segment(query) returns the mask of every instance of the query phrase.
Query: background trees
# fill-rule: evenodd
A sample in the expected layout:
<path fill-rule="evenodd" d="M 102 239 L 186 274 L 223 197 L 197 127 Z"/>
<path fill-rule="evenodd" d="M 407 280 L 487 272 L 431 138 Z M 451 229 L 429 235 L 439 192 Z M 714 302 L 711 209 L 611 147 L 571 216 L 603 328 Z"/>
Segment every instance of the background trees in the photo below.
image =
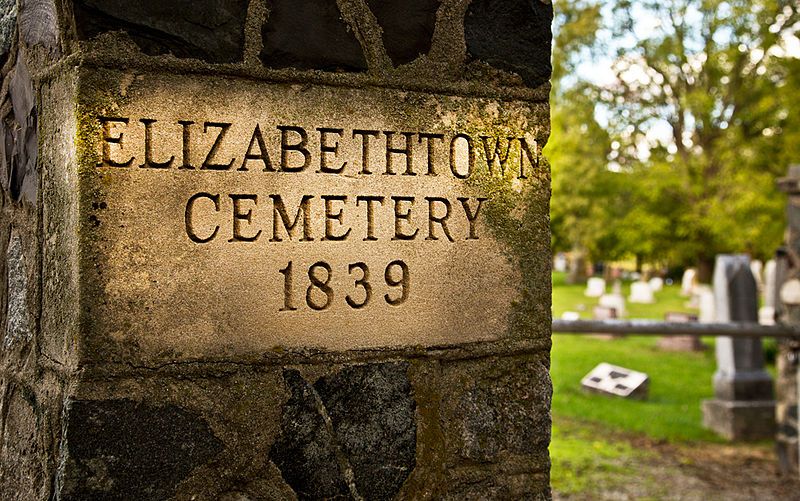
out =
<path fill-rule="evenodd" d="M 788 163 L 800 161 L 799 46 L 796 37 L 800 23 L 797 3 L 781 0 L 604 0 L 569 2 L 557 1 L 556 51 L 554 55 L 553 134 L 547 153 L 553 168 L 553 210 L 554 249 L 580 248 L 596 259 L 612 259 L 627 256 L 679 265 L 699 264 L 707 270 L 717 252 L 749 252 L 761 258 L 773 253 L 783 234 L 783 199 L 775 188 L 775 179 L 785 173 Z"/>

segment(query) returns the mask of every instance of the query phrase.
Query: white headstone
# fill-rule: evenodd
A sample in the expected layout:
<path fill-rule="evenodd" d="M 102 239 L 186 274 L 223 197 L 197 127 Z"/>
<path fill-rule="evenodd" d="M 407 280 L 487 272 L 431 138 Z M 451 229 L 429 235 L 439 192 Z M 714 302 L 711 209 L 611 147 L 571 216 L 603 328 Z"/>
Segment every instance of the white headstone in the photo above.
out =
<path fill-rule="evenodd" d="M 653 292 L 658 292 L 662 290 L 664 285 L 664 281 L 662 278 L 658 277 L 654 277 L 649 280 L 649 282 L 650 286 Z"/>
<path fill-rule="evenodd" d="M 607 308 L 614 308 L 617 314 L 617 318 L 622 318 L 626 316 L 626 302 L 624 297 L 620 294 L 605 294 L 599 298 L 599 306 Z"/>
<path fill-rule="evenodd" d="M 655 302 L 653 291 L 648 282 L 640 281 L 631 284 L 631 293 L 628 299 L 633 303 L 651 303 Z"/>
<path fill-rule="evenodd" d="M 575 321 L 580 320 L 580 315 L 578 312 L 570 311 L 566 311 L 562 314 L 561 319 L 569 321 Z"/>
<path fill-rule="evenodd" d="M 713 291 L 709 286 L 704 285 L 700 285 L 695 288 L 695 294 L 698 299 L 699 313 L 699 322 L 704 323 L 715 323 L 715 303 Z"/>
<path fill-rule="evenodd" d="M 763 263 L 759 260 L 755 260 L 750 262 L 750 268 L 752 273 L 754 277 L 759 291 L 763 290 L 764 286 L 763 271 Z"/>
<path fill-rule="evenodd" d="M 566 272 L 568 268 L 568 261 L 566 255 L 563 253 L 558 253 L 554 259 L 553 267 L 555 272 Z"/>
<path fill-rule="evenodd" d="M 598 297 L 602 296 L 605 292 L 606 287 L 606 283 L 604 279 L 596 277 L 590 277 L 587 282 L 587 287 L 584 294 L 588 297 Z"/>
<path fill-rule="evenodd" d="M 606 363 L 600 363 L 582 379 L 581 384 L 583 388 L 590 391 L 629 398 L 647 399 L 649 380 L 647 374 L 635 371 Z"/>
<path fill-rule="evenodd" d="M 777 279 L 777 264 L 774 259 L 768 261 L 765 266 L 764 273 L 765 278 L 764 281 L 764 288 L 763 303 L 765 307 L 772 307 L 773 309 L 776 307 Z"/>
<path fill-rule="evenodd" d="M 697 273 L 694 268 L 686 269 L 682 277 L 681 284 L 681 295 L 688 297 L 693 295 L 694 289 L 696 285 L 696 277 Z"/>

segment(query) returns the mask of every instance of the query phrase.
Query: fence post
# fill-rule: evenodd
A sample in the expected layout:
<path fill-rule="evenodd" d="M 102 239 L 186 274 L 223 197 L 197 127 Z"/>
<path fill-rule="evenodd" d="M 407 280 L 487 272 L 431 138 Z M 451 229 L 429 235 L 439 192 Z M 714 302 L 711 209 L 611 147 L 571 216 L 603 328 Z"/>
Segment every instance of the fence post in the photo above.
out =
<path fill-rule="evenodd" d="M 798 371 L 798 353 L 800 346 L 798 339 L 781 339 L 779 343 L 779 350 L 776 359 L 777 376 L 776 381 L 776 392 L 777 396 L 776 415 L 777 426 L 776 447 L 780 465 L 784 473 L 797 473 L 800 466 L 798 432 L 798 379 L 800 375 Z M 778 250 L 776 257 L 776 290 L 771 292 L 775 294 L 776 319 L 779 323 L 787 325 L 800 325 L 800 307 L 787 292 L 794 288 L 789 282 L 797 280 L 800 273 L 800 217 L 800 165 L 790 165 L 787 177 L 778 180 L 779 189 L 788 195 L 787 206 L 787 228 L 785 246 Z M 784 288 L 788 289 L 784 293 L 780 293 Z"/>
<path fill-rule="evenodd" d="M 775 429 L 775 403 L 773 399 L 773 388 L 771 376 L 764 370 L 764 360 L 760 338 L 746 338 L 716 337 L 717 370 L 713 377 L 715 398 L 703 402 L 704 426 L 731 440 L 753 440 L 773 437 Z M 758 322 L 758 294 L 756 284 L 749 265 L 749 258 L 744 255 L 719 255 L 716 261 L 713 284 L 715 299 L 716 322 Z"/>

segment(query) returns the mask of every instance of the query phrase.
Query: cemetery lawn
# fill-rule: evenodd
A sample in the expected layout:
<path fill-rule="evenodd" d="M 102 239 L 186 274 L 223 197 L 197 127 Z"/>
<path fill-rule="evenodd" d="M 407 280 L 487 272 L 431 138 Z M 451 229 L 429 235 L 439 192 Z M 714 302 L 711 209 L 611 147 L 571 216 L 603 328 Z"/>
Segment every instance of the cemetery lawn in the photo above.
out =
<path fill-rule="evenodd" d="M 560 497 L 576 495 L 578 499 L 605 498 L 599 494 L 613 492 L 619 485 L 636 483 L 640 493 L 633 498 L 661 498 L 663 482 L 649 476 L 637 465 L 654 464 L 656 478 L 659 467 L 678 468 L 686 462 L 693 463 L 692 450 L 739 447 L 725 445 L 723 440 L 702 427 L 701 401 L 713 396 L 712 377 L 716 367 L 712 337 L 702 340 L 710 348 L 702 352 L 668 352 L 657 349 L 657 336 L 635 336 L 606 340 L 584 335 L 555 334 L 553 338 L 551 375 L 554 387 L 552 406 L 553 432 L 551 448 L 553 489 Z M 628 400 L 587 393 L 581 389 L 580 379 L 602 361 L 647 373 L 650 378 L 649 398 L 644 401 Z M 564 311 L 575 311 L 588 320 L 597 299 L 583 296 L 585 285 L 564 285 L 563 274 L 553 274 L 553 316 L 558 319 Z M 645 318 L 663 320 L 666 312 L 697 312 L 686 307 L 687 298 L 679 296 L 679 285 L 672 285 L 656 293 L 656 304 L 627 304 L 628 318 Z M 743 446 L 748 448 L 744 455 L 766 456 L 766 464 L 772 464 L 774 456 L 768 443 Z M 656 466 L 663 461 L 662 448 L 668 448 L 669 465 Z M 622 293 L 628 297 L 630 284 L 624 284 Z"/>

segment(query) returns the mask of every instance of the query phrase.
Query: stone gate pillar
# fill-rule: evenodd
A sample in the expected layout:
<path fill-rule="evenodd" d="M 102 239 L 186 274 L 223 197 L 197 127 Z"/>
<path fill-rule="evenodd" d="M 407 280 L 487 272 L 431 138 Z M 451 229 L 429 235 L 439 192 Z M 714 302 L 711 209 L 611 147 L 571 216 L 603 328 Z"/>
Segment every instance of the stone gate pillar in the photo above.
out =
<path fill-rule="evenodd" d="M 550 3 L 542 0 L 415 0 L 407 2 L 335 0 L 0 1 L 2 199 L 0 241 L 5 281 L 0 417 L 0 499 L 272 500 L 298 499 L 549 499 L 550 380 L 549 169 L 540 152 L 549 135 Z"/>

